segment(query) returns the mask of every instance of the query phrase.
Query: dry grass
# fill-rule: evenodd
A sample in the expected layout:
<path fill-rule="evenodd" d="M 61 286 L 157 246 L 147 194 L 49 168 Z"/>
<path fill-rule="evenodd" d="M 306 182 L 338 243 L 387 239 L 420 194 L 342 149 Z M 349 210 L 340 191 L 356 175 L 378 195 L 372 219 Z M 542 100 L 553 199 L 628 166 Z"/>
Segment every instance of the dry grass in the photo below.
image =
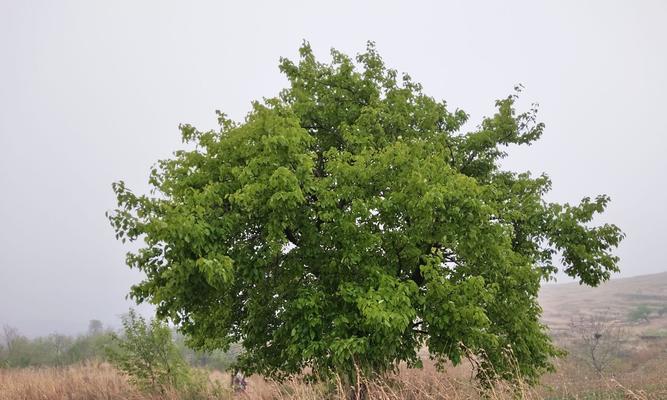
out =
<path fill-rule="evenodd" d="M 156 400 L 160 399 L 169 400 L 179 400 L 184 398 L 176 391 L 157 394 L 142 393 L 130 385 L 125 377 L 108 364 L 89 364 L 63 368 L 52 368 L 0 369 L 0 400 L 102 400 Z"/>
<path fill-rule="evenodd" d="M 590 287 L 576 283 L 554 284 L 543 285 L 540 291 L 539 301 L 544 311 L 542 317 L 543 322 L 551 328 L 553 334 L 567 334 L 572 317 L 580 315 L 605 315 L 623 320 L 627 318 L 628 312 L 641 305 L 646 305 L 653 308 L 661 308 L 667 301 L 667 272 L 658 274 L 646 275 L 628 278 L 611 279 L 597 287 Z M 628 326 L 632 332 L 638 334 L 647 330 L 660 330 L 667 329 L 667 316 L 659 318 L 654 314 L 649 323 L 642 323 Z"/>
<path fill-rule="evenodd" d="M 663 347 L 655 347 L 650 357 L 641 352 L 634 353 L 616 364 L 613 370 L 602 376 L 597 375 L 592 369 L 572 359 L 559 360 L 556 364 L 558 372 L 543 377 L 539 392 L 544 398 L 553 399 L 613 399 L 660 400 L 667 399 L 667 354 Z"/>
<path fill-rule="evenodd" d="M 523 399 L 527 400 L 548 399 L 552 400 L 563 399 L 573 400 L 616 399 L 651 400 L 667 399 L 667 366 L 664 359 L 654 358 L 639 366 L 620 373 L 613 377 L 597 377 L 584 367 L 572 362 L 561 363 L 558 373 L 545 377 L 542 386 L 531 388 L 521 385 L 516 386 L 500 385 L 486 395 L 489 400 Z M 91 400 L 106 399 L 153 400 L 162 399 L 171 400 L 192 399 L 191 395 L 184 395 L 174 392 L 159 394 L 143 393 L 130 386 L 125 378 L 107 364 L 89 364 L 66 368 L 14 369 L 0 369 L 0 400 Z M 469 377 L 469 370 L 459 367 L 445 373 L 439 372 L 428 362 L 422 370 L 401 369 L 398 373 L 388 376 L 381 380 L 366 382 L 370 399 L 387 400 L 469 400 L 482 398 L 481 393 Z M 345 400 L 345 391 L 339 382 L 330 388 L 322 384 L 310 385 L 294 380 L 282 383 L 271 382 L 258 377 L 250 377 L 246 393 L 234 395 L 230 391 L 204 393 L 201 399 L 294 400 Z M 215 372 L 210 376 L 213 381 L 225 385 L 229 382 L 228 375 Z"/>

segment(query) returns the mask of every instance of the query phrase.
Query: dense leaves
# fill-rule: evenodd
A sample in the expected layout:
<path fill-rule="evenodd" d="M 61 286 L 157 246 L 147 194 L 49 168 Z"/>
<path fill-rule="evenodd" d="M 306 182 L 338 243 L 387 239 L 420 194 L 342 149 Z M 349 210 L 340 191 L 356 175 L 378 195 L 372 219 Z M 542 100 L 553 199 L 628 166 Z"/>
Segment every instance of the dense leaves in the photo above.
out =
<path fill-rule="evenodd" d="M 202 132 L 189 125 L 181 126 L 183 139 L 195 149 L 175 152 L 173 159 L 160 161 L 151 174 L 152 195 L 134 195 L 121 181 L 113 185 L 120 207 L 109 216 L 118 238 L 143 241 L 143 248 L 128 255 L 128 266 L 144 271 L 146 279 L 131 289 L 133 298 L 155 304 L 159 316 L 173 320 L 194 346 L 206 349 L 223 348 L 240 340 L 245 348 L 240 364 L 245 370 L 280 377 L 309 369 L 322 377 L 332 372 L 349 373 L 357 366 L 365 373 L 386 371 L 402 361 L 419 366 L 418 351 L 426 345 L 432 357 L 441 362 L 472 358 L 485 371 L 480 378 L 534 378 L 550 367 L 550 358 L 557 354 L 539 320 L 541 310 L 536 299 L 541 281 L 554 275 L 561 263 L 566 274 L 595 286 L 617 271 L 617 258 L 611 252 L 623 237 L 616 225 L 590 226 L 595 214 L 604 211 L 608 197 L 587 198 L 577 205 L 550 204 L 542 198 L 551 187 L 548 177 L 501 170 L 499 164 L 508 145 L 527 145 L 541 137 L 544 126 L 536 121 L 536 109 L 521 113 L 515 110 L 516 94 L 497 101 L 497 111 L 472 132 L 460 132 L 469 115 L 423 94 L 422 86 L 386 67 L 372 44 L 354 60 L 334 50 L 331 64 L 317 62 L 308 44 L 303 45 L 298 63 L 282 58 L 280 68 L 291 84 L 276 97 L 254 104 L 244 123 L 235 123 L 219 113 L 220 130 Z"/>

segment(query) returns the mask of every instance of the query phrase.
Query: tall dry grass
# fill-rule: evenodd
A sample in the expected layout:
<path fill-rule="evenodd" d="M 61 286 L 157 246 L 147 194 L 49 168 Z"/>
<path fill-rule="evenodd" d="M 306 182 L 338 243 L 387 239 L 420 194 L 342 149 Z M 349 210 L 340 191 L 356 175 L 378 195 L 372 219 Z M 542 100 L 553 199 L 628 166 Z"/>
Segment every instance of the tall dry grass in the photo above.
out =
<path fill-rule="evenodd" d="M 450 370 L 445 373 L 437 371 L 433 365 L 428 363 L 420 370 L 403 369 L 382 379 L 365 381 L 369 399 L 386 400 L 471 400 L 475 399 L 504 400 L 516 399 L 533 400 L 543 399 L 560 400 L 630 399 L 635 400 L 656 400 L 667 399 L 667 366 L 662 358 L 648 362 L 613 376 L 598 377 L 582 366 L 570 361 L 561 362 L 558 373 L 547 376 L 543 379 L 544 384 L 534 388 L 523 385 L 499 385 L 483 395 L 470 377 L 468 369 L 459 367 Z M 0 369 L 0 400 L 122 400 L 191 400 L 193 396 L 171 391 L 164 393 L 142 393 L 130 385 L 124 376 L 107 364 L 88 364 L 63 368 Z M 347 390 L 338 382 L 327 386 L 323 384 L 306 384 L 297 379 L 281 383 L 273 382 L 254 376 L 248 379 L 248 388 L 245 393 L 235 394 L 229 391 L 202 393 L 200 399 L 289 400 L 346 400 Z M 211 375 L 211 380 L 225 386 L 229 383 L 229 375 L 216 372 Z"/>
<path fill-rule="evenodd" d="M 126 400 L 180 400 L 184 397 L 176 391 L 167 391 L 163 393 L 144 393 L 131 386 L 125 377 L 108 364 L 92 363 L 75 366 L 59 368 L 54 367 L 11 369 L 0 369 L 0 400 Z M 211 393 L 210 399 L 218 398 Z"/>

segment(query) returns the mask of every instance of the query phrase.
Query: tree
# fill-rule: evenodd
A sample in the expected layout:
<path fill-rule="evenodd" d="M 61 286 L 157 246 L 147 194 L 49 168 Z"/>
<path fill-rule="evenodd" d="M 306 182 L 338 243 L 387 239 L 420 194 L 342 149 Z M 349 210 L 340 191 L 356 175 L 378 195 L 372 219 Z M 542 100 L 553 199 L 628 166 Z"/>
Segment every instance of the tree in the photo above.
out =
<path fill-rule="evenodd" d="M 626 338 L 626 333 L 617 322 L 602 315 L 582 316 L 571 320 L 570 325 L 571 332 L 575 335 L 575 339 L 581 350 L 579 354 L 598 374 L 602 374 L 613 360 L 620 352 L 621 346 Z"/>
<path fill-rule="evenodd" d="M 113 336 L 114 340 L 113 345 L 108 347 L 108 357 L 112 364 L 128 375 L 132 383 L 144 390 L 156 390 L 163 391 L 169 388 L 183 388 L 189 381 L 189 370 L 181 354 L 173 341 L 169 327 L 157 320 L 147 321 L 131 309 L 128 314 L 123 317 L 123 336 Z"/>
<path fill-rule="evenodd" d="M 9 367 L 26 367 L 35 364 L 36 358 L 48 358 L 48 353 L 50 349 L 46 346 L 38 346 L 44 343 L 31 343 L 30 339 L 23 335 L 15 328 L 8 325 L 3 325 L 3 337 L 5 344 L 5 358 L 2 364 Z"/>
<path fill-rule="evenodd" d="M 86 335 L 81 335 L 76 338 L 68 349 L 66 357 L 68 363 L 75 363 L 85 361 L 98 363 L 105 359 L 105 349 L 111 345 L 113 341 L 113 333 L 110 331 L 104 331 L 96 334 L 90 333 Z"/>
<path fill-rule="evenodd" d="M 13 366 L 13 360 L 15 356 L 17 344 L 20 341 L 21 337 L 17 329 L 12 327 L 8 325 L 3 325 L 2 336 L 2 342 L 0 345 L 0 367 L 8 367 Z"/>
<path fill-rule="evenodd" d="M 647 305 L 641 304 L 629 312 L 628 317 L 630 321 L 634 322 L 638 322 L 642 321 L 647 323 L 650 322 L 650 317 L 652 310 Z"/>
<path fill-rule="evenodd" d="M 7 351 L 8 353 L 12 353 L 15 349 L 15 344 L 21 336 L 16 328 L 12 327 L 8 325 L 3 325 L 3 337 Z"/>
<path fill-rule="evenodd" d="M 66 361 L 65 358 L 66 355 L 69 351 L 72 346 L 73 342 L 72 338 L 62 334 L 57 333 L 53 333 L 47 337 L 47 342 L 50 349 L 52 353 L 51 357 L 52 361 L 55 365 L 60 366 L 64 365 Z"/>
<path fill-rule="evenodd" d="M 317 62 L 309 44 L 302 45 L 298 63 L 281 58 L 280 68 L 290 83 L 277 97 L 254 103 L 244 123 L 235 123 L 218 111 L 219 130 L 201 131 L 188 124 L 179 126 L 189 149 L 175 152 L 173 158 L 159 161 L 150 174 L 151 195 L 136 195 L 121 181 L 113 184 L 119 207 L 108 215 L 118 239 L 144 242 L 140 250 L 128 254 L 127 264 L 146 273 L 145 279 L 130 290 L 134 300 L 154 303 L 159 317 L 171 319 L 188 338 L 190 345 L 203 349 L 225 348 L 236 341 L 244 344 L 238 365 L 246 372 L 256 372 L 279 378 L 301 372 L 307 366 L 319 378 L 338 373 L 345 377 L 383 373 L 403 361 L 414 367 L 420 364 L 418 350 L 424 346 L 441 366 L 449 359 L 456 364 L 467 356 L 478 361 L 480 379 L 534 378 L 551 368 L 550 358 L 558 353 L 541 322 L 537 294 L 542 280 L 551 278 L 558 269 L 554 260 L 559 254 L 565 273 L 588 285 L 597 285 L 619 269 L 612 251 L 624 236 L 615 225 L 591 226 L 592 217 L 606 208 L 609 197 L 584 198 L 578 205 L 548 203 L 543 197 L 552 187 L 548 176 L 502 170 L 500 163 L 509 145 L 529 145 L 541 136 L 545 125 L 536 121 L 536 107 L 520 114 L 516 109 L 517 93 L 496 101 L 497 111 L 471 132 L 461 133 L 468 115 L 424 94 L 421 85 L 385 66 L 372 43 L 355 60 L 333 49 L 331 64 Z"/>
<path fill-rule="evenodd" d="M 663 317 L 666 313 L 667 315 L 667 305 L 662 305 L 664 306 L 659 307 L 656 311 L 659 317 Z"/>
<path fill-rule="evenodd" d="M 94 336 L 99 335 L 103 333 L 103 325 L 101 321 L 94 319 L 93 319 L 89 321 L 88 332 L 89 336 Z"/>

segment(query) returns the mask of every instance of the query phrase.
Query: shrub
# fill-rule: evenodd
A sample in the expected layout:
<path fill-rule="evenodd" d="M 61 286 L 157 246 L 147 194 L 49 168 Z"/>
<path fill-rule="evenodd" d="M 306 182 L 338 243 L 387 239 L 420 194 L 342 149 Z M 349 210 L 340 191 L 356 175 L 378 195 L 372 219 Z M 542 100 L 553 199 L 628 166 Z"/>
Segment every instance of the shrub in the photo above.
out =
<path fill-rule="evenodd" d="M 642 305 L 644 304 L 638 306 L 629 313 L 628 317 L 630 321 L 635 322 L 644 322 L 648 323 L 650 320 L 649 318 L 651 313 L 651 309 L 646 305 Z"/>
<path fill-rule="evenodd" d="M 122 318 L 123 332 L 122 336 L 113 335 L 112 344 L 106 348 L 109 361 L 117 368 L 129 376 L 130 382 L 143 390 L 165 392 L 167 388 L 186 389 L 201 380 L 188 366 L 173 340 L 171 331 L 167 325 L 156 319 L 147 322 L 143 317 L 137 314 L 133 309 Z"/>

